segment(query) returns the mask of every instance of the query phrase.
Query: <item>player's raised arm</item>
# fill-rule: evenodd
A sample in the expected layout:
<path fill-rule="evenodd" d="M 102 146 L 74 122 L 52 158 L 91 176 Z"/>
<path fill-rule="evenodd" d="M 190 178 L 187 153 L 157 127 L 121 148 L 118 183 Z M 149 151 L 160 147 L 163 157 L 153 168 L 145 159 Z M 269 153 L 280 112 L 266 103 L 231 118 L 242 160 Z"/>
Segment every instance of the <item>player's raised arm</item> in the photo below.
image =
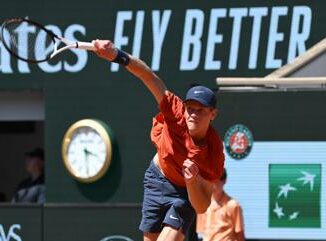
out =
<path fill-rule="evenodd" d="M 111 62 L 114 62 L 119 64 L 125 66 L 128 71 L 133 74 L 137 77 L 143 82 L 153 95 L 158 103 L 160 103 L 167 89 L 163 81 L 141 60 L 121 50 L 117 49 L 111 41 L 107 40 L 95 40 L 91 43 L 93 43 L 96 49 L 95 53 L 100 57 L 105 59 Z"/>

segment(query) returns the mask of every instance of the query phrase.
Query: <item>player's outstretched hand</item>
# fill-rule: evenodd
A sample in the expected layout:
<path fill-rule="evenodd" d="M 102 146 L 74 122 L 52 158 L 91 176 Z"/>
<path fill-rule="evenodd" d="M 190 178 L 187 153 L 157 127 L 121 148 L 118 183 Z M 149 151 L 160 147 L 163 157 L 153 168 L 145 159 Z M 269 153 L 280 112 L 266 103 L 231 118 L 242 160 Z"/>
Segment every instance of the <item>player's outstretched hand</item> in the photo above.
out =
<path fill-rule="evenodd" d="M 95 46 L 96 50 L 95 52 L 98 56 L 107 60 L 110 61 L 114 60 L 116 57 L 118 52 L 113 43 L 109 40 L 101 40 L 97 39 L 92 41 L 92 44 Z"/>
<path fill-rule="evenodd" d="M 199 172 L 199 169 L 196 163 L 195 163 L 189 159 L 186 159 L 183 164 L 183 172 L 184 178 L 187 183 L 194 181 L 197 176 Z"/>

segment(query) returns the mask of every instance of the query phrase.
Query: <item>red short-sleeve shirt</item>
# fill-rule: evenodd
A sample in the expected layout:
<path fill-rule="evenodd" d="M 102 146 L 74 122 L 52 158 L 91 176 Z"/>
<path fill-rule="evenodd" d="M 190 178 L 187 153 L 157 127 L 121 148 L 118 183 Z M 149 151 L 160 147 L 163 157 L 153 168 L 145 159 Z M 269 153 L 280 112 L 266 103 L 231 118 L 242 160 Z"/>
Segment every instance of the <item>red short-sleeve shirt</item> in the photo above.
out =
<path fill-rule="evenodd" d="M 159 158 L 160 166 L 168 180 L 179 186 L 186 186 L 182 172 L 183 163 L 187 158 L 195 162 L 199 168 L 199 172 L 204 179 L 212 181 L 219 179 L 223 172 L 224 163 L 223 144 L 214 128 L 210 126 L 206 135 L 206 146 L 199 146 L 195 145 L 189 133 L 184 115 L 185 108 L 182 100 L 174 94 L 167 91 L 163 99 L 160 104 L 160 113 L 153 118 L 153 124 L 151 132 L 151 139 L 154 145 L 156 146 Z"/>

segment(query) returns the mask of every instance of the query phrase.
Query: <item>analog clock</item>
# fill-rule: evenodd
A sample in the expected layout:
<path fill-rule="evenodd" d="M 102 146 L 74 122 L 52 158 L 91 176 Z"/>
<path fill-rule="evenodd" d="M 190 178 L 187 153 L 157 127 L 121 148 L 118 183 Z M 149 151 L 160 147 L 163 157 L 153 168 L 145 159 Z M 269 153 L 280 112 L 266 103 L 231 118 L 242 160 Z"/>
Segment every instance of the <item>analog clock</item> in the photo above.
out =
<path fill-rule="evenodd" d="M 62 155 L 64 164 L 69 173 L 76 179 L 82 182 L 87 182 L 87 183 L 96 181 L 104 175 L 110 166 L 112 155 L 112 145 L 108 127 L 107 125 L 100 121 L 92 119 L 85 119 L 77 122 L 70 126 L 64 136 L 62 143 Z"/>

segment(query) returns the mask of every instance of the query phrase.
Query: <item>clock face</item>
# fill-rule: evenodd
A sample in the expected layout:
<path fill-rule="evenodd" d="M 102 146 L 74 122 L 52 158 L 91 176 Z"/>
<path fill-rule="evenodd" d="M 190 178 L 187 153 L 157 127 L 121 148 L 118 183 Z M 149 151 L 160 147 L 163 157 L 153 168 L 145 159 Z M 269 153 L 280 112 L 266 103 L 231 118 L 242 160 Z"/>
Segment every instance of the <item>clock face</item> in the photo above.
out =
<path fill-rule="evenodd" d="M 64 162 L 66 167 L 72 176 L 79 180 L 87 182 L 95 181 L 105 174 L 111 160 L 111 143 L 108 135 L 103 127 L 96 122 L 81 123 L 77 121 L 67 132 L 63 144 L 63 150 Z"/>

